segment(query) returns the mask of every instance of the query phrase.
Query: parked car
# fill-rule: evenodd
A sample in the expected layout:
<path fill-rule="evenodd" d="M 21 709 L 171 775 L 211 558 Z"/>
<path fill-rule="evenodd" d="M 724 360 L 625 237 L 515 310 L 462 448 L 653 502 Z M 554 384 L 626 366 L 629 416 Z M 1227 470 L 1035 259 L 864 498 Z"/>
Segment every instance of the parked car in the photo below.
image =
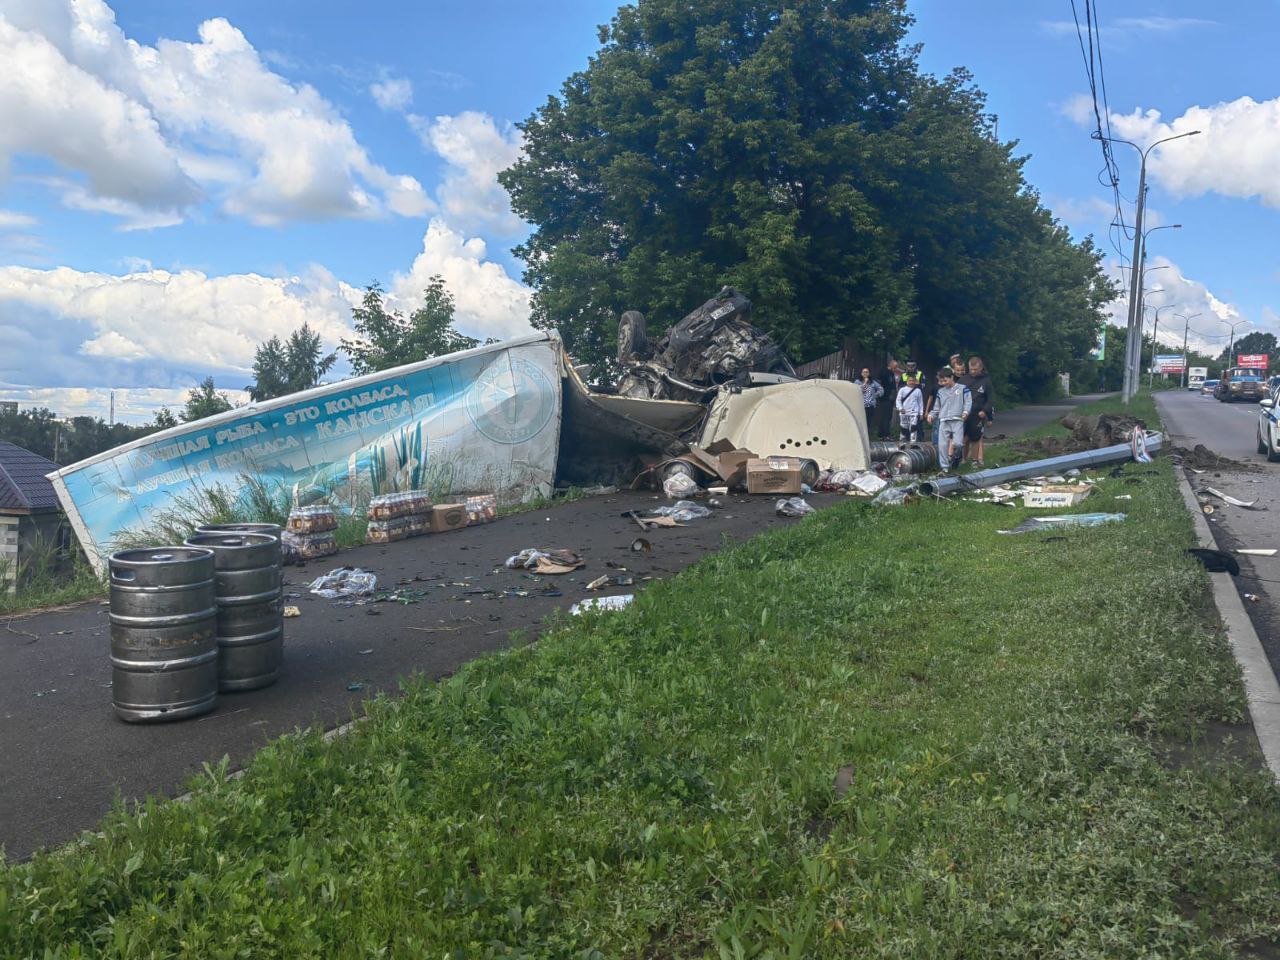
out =
<path fill-rule="evenodd" d="M 1217 379 L 1209 379 L 1204 381 L 1201 387 L 1201 391 L 1202 395 L 1212 396 L 1215 395 L 1216 388 L 1219 382 Z"/>
<path fill-rule="evenodd" d="M 1264 370 L 1245 367 L 1233 367 L 1225 371 L 1215 390 L 1215 396 L 1221 402 L 1233 402 L 1239 400 L 1250 400 L 1256 402 L 1267 396 Z"/>
<path fill-rule="evenodd" d="M 1259 403 L 1259 409 L 1257 435 L 1257 453 L 1266 455 L 1270 462 L 1280 462 L 1280 422 L 1277 418 L 1276 402 L 1280 395 L 1280 390 L 1273 389 L 1268 397 L 1263 398 Z"/>

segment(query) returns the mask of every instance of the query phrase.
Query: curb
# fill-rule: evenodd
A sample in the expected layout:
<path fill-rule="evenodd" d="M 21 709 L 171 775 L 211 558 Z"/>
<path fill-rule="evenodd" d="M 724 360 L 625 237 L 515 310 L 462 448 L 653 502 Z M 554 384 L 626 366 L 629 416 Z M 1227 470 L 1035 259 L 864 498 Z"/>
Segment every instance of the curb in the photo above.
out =
<path fill-rule="evenodd" d="M 1227 634 L 1233 655 L 1240 668 L 1251 720 L 1268 768 L 1274 778 L 1280 779 L 1280 685 L 1229 573 L 1208 573 L 1215 603 Z M 1201 548 L 1218 549 L 1212 530 L 1199 507 L 1184 471 L 1174 469 L 1183 498 L 1192 517 L 1198 543 Z"/>

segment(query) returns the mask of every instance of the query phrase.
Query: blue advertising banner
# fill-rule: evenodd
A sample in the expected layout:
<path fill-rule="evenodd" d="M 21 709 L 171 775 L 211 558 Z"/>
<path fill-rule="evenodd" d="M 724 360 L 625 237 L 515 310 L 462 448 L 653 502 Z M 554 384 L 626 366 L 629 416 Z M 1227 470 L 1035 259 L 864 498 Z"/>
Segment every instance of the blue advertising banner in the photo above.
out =
<path fill-rule="evenodd" d="M 466 493 L 494 493 L 507 502 L 549 494 L 554 480 L 561 412 L 560 343 L 549 334 L 537 334 L 393 369 L 245 407 L 148 436 L 63 469 L 50 476 L 87 556 L 101 570 L 120 535 L 145 528 L 161 511 L 180 509 L 204 488 L 243 498 L 251 486 L 297 505 L 326 502 L 349 511 L 362 510 L 372 495 L 423 488 L 437 496 Z"/>

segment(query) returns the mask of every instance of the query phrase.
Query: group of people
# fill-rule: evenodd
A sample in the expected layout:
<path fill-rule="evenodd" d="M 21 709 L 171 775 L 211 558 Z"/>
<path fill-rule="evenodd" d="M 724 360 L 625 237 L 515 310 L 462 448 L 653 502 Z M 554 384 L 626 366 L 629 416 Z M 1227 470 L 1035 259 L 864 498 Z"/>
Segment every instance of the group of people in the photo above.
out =
<path fill-rule="evenodd" d="M 984 466 L 984 434 L 995 415 L 992 382 L 981 357 L 973 356 L 965 363 L 960 354 L 953 354 L 946 365 L 938 370 L 932 388 L 915 361 L 908 361 L 905 368 L 892 358 L 879 378 L 873 377 L 869 368 L 862 368 L 859 383 L 862 389 L 869 436 L 888 440 L 893 420 L 897 423 L 900 442 L 919 441 L 923 424 L 932 428 L 932 439 L 937 448 L 940 467 L 944 472 L 965 461 Z"/>

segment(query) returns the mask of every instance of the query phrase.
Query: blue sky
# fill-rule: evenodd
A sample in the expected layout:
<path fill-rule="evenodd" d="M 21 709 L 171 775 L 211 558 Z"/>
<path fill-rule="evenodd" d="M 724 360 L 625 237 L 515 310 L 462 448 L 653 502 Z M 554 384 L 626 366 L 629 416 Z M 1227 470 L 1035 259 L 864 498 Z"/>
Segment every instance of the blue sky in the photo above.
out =
<path fill-rule="evenodd" d="M 244 385 L 254 343 L 310 320 L 333 343 L 345 332 L 351 305 L 369 279 L 380 279 L 397 305 L 409 307 L 430 274 L 442 273 L 458 298 L 460 325 L 476 334 L 504 336 L 522 328 L 528 296 L 509 250 L 523 235 L 492 175 L 519 153 L 514 127 L 590 57 L 616 4 L 569 0 L 456 4 L 247 2 L 0 0 L 0 58 L 17 66 L 0 80 L 0 329 L 13 349 L 0 352 L 0 397 L 47 404 L 63 414 L 105 411 L 106 391 L 115 386 L 124 419 L 144 419 L 208 372 L 226 389 Z M 1204 315 L 1192 324 L 1208 347 L 1227 331 L 1214 317 L 1246 321 L 1237 332 L 1280 326 L 1280 273 L 1269 238 L 1280 199 L 1273 159 L 1280 150 L 1280 83 L 1268 66 L 1280 13 L 1271 1 L 1219 5 L 1104 1 L 1099 13 L 1114 129 L 1143 141 L 1199 125 L 1208 133 L 1161 149 L 1149 165 L 1152 222 L 1185 225 L 1151 235 L 1151 304 Z M 1096 234 L 1111 256 L 1109 193 L 1096 180 L 1102 157 L 1082 118 L 1080 98 L 1087 88 L 1069 2 L 919 0 L 912 5 L 924 69 L 940 73 L 964 64 L 987 95 L 1002 137 L 1020 140 L 1029 180 L 1077 235 Z M 1118 147 L 1123 192 L 1132 199 L 1138 178 L 1133 151 Z"/>

